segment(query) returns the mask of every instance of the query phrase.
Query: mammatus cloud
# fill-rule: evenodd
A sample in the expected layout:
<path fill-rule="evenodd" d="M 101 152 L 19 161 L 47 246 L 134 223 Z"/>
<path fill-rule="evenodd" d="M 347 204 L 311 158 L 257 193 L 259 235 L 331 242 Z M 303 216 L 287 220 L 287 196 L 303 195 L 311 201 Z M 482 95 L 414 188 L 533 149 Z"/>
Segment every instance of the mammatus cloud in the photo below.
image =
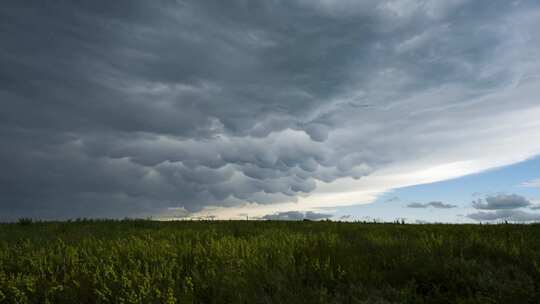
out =
<path fill-rule="evenodd" d="M 529 200 L 522 196 L 515 194 L 500 194 L 493 196 L 486 196 L 485 201 L 481 199 L 472 202 L 473 208 L 478 209 L 489 210 L 510 209 L 514 209 L 528 206 L 531 204 Z"/>
<path fill-rule="evenodd" d="M 286 206 L 290 210 L 306 210 L 307 195 L 322 196 L 316 204 L 352 204 L 360 201 L 354 190 L 369 198 L 390 188 L 444 179 L 519 161 L 540 153 L 539 91 L 540 85 L 540 39 L 536 33 L 540 25 L 540 6 L 537 1 L 424 1 L 413 4 L 408 1 L 223 1 L 110 1 L 33 3 L 7 0 L 0 9 L 2 24 L 0 54 L 0 141 L 0 220 L 28 216 L 44 218 L 151 216 L 183 209 L 192 214 L 214 205 L 223 210 L 248 204 Z"/>
<path fill-rule="evenodd" d="M 439 209 L 446 209 L 458 207 L 456 205 L 448 204 L 438 201 L 431 201 L 433 202 L 423 203 L 411 203 L 406 206 L 409 208 L 426 208 L 431 207 Z"/>
<path fill-rule="evenodd" d="M 540 214 L 536 213 L 530 213 L 519 210 L 497 210 L 494 212 L 480 212 L 469 214 L 468 217 L 474 220 L 481 221 L 490 221 L 505 220 L 517 222 L 527 222 L 540 221 Z"/>
<path fill-rule="evenodd" d="M 332 214 L 327 214 L 319 213 L 311 211 L 306 212 L 294 211 L 289 211 L 285 212 L 280 212 L 272 214 L 265 215 L 260 218 L 267 220 L 280 220 L 297 221 L 306 219 L 313 220 L 317 220 L 324 219 L 332 217 Z"/>

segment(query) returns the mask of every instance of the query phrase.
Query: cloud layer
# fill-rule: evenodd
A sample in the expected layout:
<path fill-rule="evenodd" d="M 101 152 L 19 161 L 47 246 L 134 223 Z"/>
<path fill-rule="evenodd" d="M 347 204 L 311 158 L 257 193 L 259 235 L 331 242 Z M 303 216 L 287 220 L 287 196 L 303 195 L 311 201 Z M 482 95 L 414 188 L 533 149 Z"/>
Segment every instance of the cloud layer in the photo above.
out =
<path fill-rule="evenodd" d="M 476 209 L 490 210 L 507 209 L 514 209 L 528 206 L 531 204 L 529 200 L 522 196 L 515 194 L 499 194 L 494 196 L 487 196 L 485 200 L 480 199 L 473 201 L 472 206 Z"/>
<path fill-rule="evenodd" d="M 501 194 L 503 193 L 492 196 L 487 196 L 485 200 L 479 199 L 472 202 L 472 207 L 476 209 L 485 210 L 489 210 L 492 212 L 487 212 L 481 211 L 467 215 L 468 218 L 479 221 L 493 221 L 502 220 L 518 222 L 527 222 L 540 221 L 540 214 L 523 211 L 517 209 L 528 207 L 532 210 L 537 210 L 536 206 L 532 204 L 530 200 L 520 195 L 514 194 Z"/>
<path fill-rule="evenodd" d="M 438 201 L 431 201 L 433 202 L 423 203 L 411 203 L 406 206 L 409 208 L 426 208 L 431 207 L 439 209 L 446 209 L 458 207 L 456 205 L 448 204 Z"/>
<path fill-rule="evenodd" d="M 479 212 L 468 215 L 469 218 L 480 221 L 489 221 L 504 220 L 518 222 L 533 222 L 540 221 L 540 214 L 536 213 L 530 213 L 519 210 L 497 210 L 494 212 Z"/>
<path fill-rule="evenodd" d="M 525 187 L 540 188 L 540 179 L 535 179 L 533 180 L 532 180 L 522 183 L 522 186 Z"/>
<path fill-rule="evenodd" d="M 540 25 L 540 6 L 534 1 L 419 1 L 263 1 L 117 1 L 27 3 L 7 0 L 0 9 L 2 23 L 0 55 L 0 138 L 2 145 L 0 152 L 0 220 L 27 216 L 58 218 L 82 216 L 112 217 L 157 215 L 178 207 L 194 213 L 208 206 L 232 207 L 248 202 L 262 204 L 293 202 L 317 190 L 322 184 L 380 174 L 389 168 L 417 171 L 448 164 L 465 162 L 471 165 L 456 175 L 519 160 L 540 153 L 539 93 L 540 81 L 540 39 L 535 31 Z M 381 188 L 398 185 L 387 181 Z"/>
<path fill-rule="evenodd" d="M 305 212 L 295 211 L 289 211 L 285 212 L 279 212 L 262 216 L 261 218 L 265 220 L 278 220 L 297 221 L 306 219 L 309 220 L 317 220 L 329 218 L 333 216 L 330 214 L 326 214 L 309 211 Z"/>

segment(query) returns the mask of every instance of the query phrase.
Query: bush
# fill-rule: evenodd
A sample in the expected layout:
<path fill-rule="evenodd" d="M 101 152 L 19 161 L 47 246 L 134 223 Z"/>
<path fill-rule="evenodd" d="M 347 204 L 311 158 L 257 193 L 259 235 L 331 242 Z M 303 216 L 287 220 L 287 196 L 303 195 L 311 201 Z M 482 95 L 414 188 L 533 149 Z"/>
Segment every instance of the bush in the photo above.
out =
<path fill-rule="evenodd" d="M 33 219 L 31 218 L 19 218 L 17 223 L 22 226 L 28 226 L 32 224 L 33 223 Z"/>

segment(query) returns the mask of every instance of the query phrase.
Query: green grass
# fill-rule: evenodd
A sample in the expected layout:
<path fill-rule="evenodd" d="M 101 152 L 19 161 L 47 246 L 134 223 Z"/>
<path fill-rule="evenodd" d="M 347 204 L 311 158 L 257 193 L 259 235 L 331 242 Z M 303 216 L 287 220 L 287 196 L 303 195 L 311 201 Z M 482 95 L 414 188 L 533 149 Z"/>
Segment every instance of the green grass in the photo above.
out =
<path fill-rule="evenodd" d="M 415 225 L 318 222 L 245 222 L 238 221 L 192 222 L 160 222 L 132 220 L 128 221 L 81 221 L 67 222 L 0 224 L 0 303 L 540 303 L 540 225 Z"/>

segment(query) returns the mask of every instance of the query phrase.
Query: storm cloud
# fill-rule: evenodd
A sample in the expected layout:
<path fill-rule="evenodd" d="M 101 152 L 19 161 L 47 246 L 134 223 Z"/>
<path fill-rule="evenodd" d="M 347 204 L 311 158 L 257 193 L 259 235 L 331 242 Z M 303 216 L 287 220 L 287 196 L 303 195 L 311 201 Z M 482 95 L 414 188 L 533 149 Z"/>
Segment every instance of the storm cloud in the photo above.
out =
<path fill-rule="evenodd" d="M 540 151 L 540 129 L 536 119 L 538 112 L 540 37 L 535 33 L 540 26 L 540 5 L 535 1 L 349 1 L 141 1 L 7 1 L 0 7 L 0 142 L 0 220 L 27 216 L 44 218 L 149 216 L 177 209 L 196 212 L 208 206 L 232 207 L 247 203 L 269 204 L 294 201 L 315 191 L 319 184 L 348 179 L 358 179 L 393 166 L 421 161 L 425 168 L 448 163 L 483 159 L 489 150 L 498 151 L 493 157 L 512 152 L 508 159 L 518 160 Z M 527 143 L 514 153 L 516 146 L 517 134 L 527 134 Z"/>

